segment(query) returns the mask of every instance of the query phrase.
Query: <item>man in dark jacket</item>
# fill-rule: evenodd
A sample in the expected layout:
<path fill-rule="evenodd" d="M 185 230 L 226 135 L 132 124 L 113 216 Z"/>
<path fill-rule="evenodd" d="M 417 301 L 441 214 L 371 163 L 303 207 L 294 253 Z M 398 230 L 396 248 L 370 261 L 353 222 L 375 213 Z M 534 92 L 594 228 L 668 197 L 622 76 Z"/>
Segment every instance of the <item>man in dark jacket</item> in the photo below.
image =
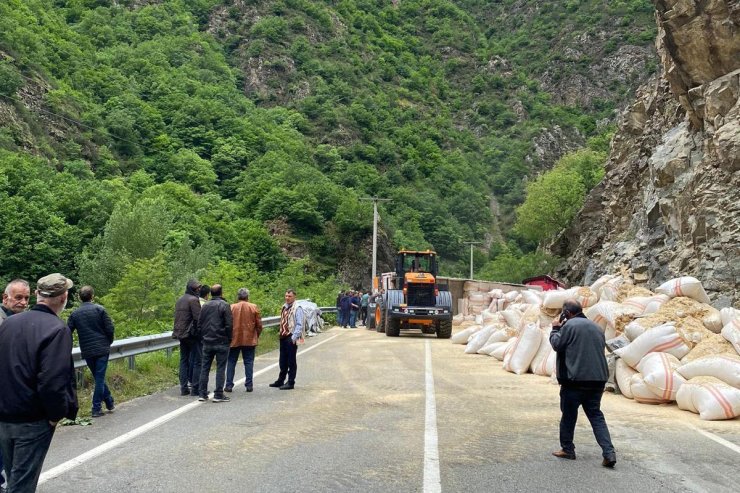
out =
<path fill-rule="evenodd" d="M 573 441 L 579 406 L 583 407 L 584 412 L 589 420 L 598 444 L 602 447 L 603 458 L 602 465 L 611 468 L 616 464 L 616 455 L 605 419 L 600 407 L 601 400 L 608 375 L 608 369 L 605 353 L 605 340 L 603 332 L 600 327 L 586 318 L 579 303 L 573 300 L 569 300 L 564 303 L 561 317 L 553 322 L 553 326 L 550 336 L 550 343 L 557 354 L 556 365 L 556 375 L 561 386 L 560 393 L 560 405 L 562 414 L 560 424 L 560 436 L 561 450 L 552 453 L 557 457 L 574 460 L 576 456 Z"/>
<path fill-rule="evenodd" d="M 21 313 L 27 309 L 30 296 L 30 287 L 28 282 L 22 279 L 15 279 L 7 284 L 2 296 L 2 305 L 0 305 L 0 324 L 11 315 Z"/>
<path fill-rule="evenodd" d="M 67 302 L 67 291 L 74 283 L 60 274 L 52 274 L 39 279 L 36 292 L 37 303 L 31 310 L 9 317 L 0 327 L 0 421 L 0 448 L 4 457 L 9 492 L 24 493 L 35 491 L 46 454 L 50 445 L 57 422 L 63 418 L 75 419 L 78 408 L 74 384 L 74 369 L 71 356 L 72 336 L 65 323 L 59 317 Z"/>
<path fill-rule="evenodd" d="M 199 401 L 205 401 L 209 398 L 207 389 L 210 369 L 215 356 L 217 365 L 216 374 L 216 385 L 213 402 L 228 402 L 230 399 L 224 395 L 225 374 L 232 334 L 233 320 L 230 306 L 222 297 L 222 286 L 217 284 L 211 287 L 211 300 L 203 306 L 200 314 L 199 325 L 200 334 L 203 342 L 203 352 L 199 386 L 200 394 Z"/>
<path fill-rule="evenodd" d="M 200 378 L 201 356 L 201 345 L 198 328 L 198 322 L 201 310 L 201 305 L 199 299 L 199 291 L 201 284 L 196 280 L 191 280 L 187 282 L 185 294 L 178 299 L 175 306 L 173 338 L 179 340 L 180 348 L 179 378 L 181 390 L 181 395 L 199 395 L 198 385 Z M 192 388 L 187 387 L 190 382 Z"/>
<path fill-rule="evenodd" d="M 347 291 L 344 295 L 340 300 L 340 326 L 346 329 L 349 325 L 350 319 L 350 315 L 352 303 L 352 295 L 351 291 Z"/>
<path fill-rule="evenodd" d="M 103 417 L 102 406 L 104 401 L 107 411 L 113 411 L 115 407 L 113 398 L 105 380 L 111 345 L 114 339 L 114 326 L 110 317 L 102 306 L 94 303 L 94 289 L 90 286 L 83 286 L 80 290 L 79 295 L 82 305 L 69 316 L 68 325 L 72 332 L 77 331 L 78 335 L 81 354 L 92 374 L 95 384 L 92 402 L 92 417 Z"/>

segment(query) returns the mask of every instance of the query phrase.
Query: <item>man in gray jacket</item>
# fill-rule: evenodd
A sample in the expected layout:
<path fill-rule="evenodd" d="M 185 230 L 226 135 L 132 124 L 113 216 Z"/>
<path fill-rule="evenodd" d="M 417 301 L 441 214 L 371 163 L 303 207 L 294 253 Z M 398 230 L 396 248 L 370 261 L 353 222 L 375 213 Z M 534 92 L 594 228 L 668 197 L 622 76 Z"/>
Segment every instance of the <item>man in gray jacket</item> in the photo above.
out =
<path fill-rule="evenodd" d="M 199 401 L 205 401 L 209 398 L 207 388 L 210 369 L 215 356 L 217 365 L 216 374 L 216 386 L 214 392 L 213 402 L 228 402 L 230 399 L 224 395 L 225 373 L 232 335 L 233 319 L 230 306 L 222 297 L 222 286 L 217 284 L 211 287 L 211 299 L 201 309 L 198 325 L 203 345 L 199 389 L 200 393 Z"/>
<path fill-rule="evenodd" d="M 586 318 L 579 303 L 573 300 L 569 300 L 564 303 L 562 314 L 559 319 L 554 321 L 550 338 L 550 343 L 557 354 L 556 373 L 560 386 L 560 405 L 562 414 L 560 424 L 560 436 L 561 450 L 553 452 L 554 456 L 565 459 L 576 460 L 576 455 L 573 440 L 578 411 L 581 406 L 590 422 L 596 439 L 602 449 L 603 457 L 602 466 L 612 468 L 616 463 L 616 455 L 605 419 L 600 407 L 601 400 L 608 375 L 608 369 L 605 354 L 605 340 L 603 332 L 600 327 Z"/>

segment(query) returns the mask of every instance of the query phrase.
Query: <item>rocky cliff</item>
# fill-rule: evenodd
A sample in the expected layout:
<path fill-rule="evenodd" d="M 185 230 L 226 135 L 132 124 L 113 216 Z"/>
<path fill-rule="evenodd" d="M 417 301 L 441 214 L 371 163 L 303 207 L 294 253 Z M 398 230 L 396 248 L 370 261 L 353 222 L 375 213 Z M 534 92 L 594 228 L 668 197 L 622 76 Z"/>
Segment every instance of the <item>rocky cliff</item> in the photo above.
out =
<path fill-rule="evenodd" d="M 561 235 L 552 246 L 552 252 L 567 259 L 558 274 L 571 283 L 590 283 L 598 276 L 625 266 L 631 270 L 636 280 L 652 288 L 675 276 L 690 275 L 699 278 L 717 306 L 740 305 L 740 25 L 740 3 L 736 0 L 680 0 L 654 1 L 658 28 L 657 49 L 662 65 L 661 73 L 638 90 L 637 99 L 620 117 L 619 129 L 614 138 L 604 180 L 590 194 L 572 226 Z"/>

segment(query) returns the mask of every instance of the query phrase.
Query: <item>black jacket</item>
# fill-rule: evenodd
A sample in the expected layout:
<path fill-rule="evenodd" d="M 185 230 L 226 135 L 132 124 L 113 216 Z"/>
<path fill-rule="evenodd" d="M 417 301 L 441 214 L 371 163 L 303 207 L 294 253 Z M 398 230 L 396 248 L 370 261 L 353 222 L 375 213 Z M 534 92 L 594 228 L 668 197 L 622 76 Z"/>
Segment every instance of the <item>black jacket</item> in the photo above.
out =
<path fill-rule="evenodd" d="M 191 337 L 197 337 L 198 331 L 198 323 L 201 311 L 201 307 L 198 292 L 194 289 L 188 287 L 184 295 L 177 300 L 175 307 L 173 338 L 182 340 Z"/>
<path fill-rule="evenodd" d="M 579 314 L 562 325 L 561 329 L 553 329 L 550 335 L 550 342 L 553 348 L 557 352 L 556 367 L 557 378 L 560 384 L 566 386 L 603 387 L 608 378 L 608 369 L 605 354 L 605 337 L 600 327 L 585 317 L 585 315 Z"/>
<path fill-rule="evenodd" d="M 89 302 L 84 302 L 80 307 L 71 314 L 68 320 L 68 326 L 72 332 L 77 331 L 78 335 L 81 353 L 83 359 L 91 359 L 109 354 L 111 345 L 114 339 L 114 327 L 111 319 L 104 308 L 102 306 Z"/>
<path fill-rule="evenodd" d="M 211 301 L 207 302 L 202 308 L 198 325 L 200 335 L 204 344 L 224 344 L 229 345 L 231 341 L 232 335 L 233 320 L 230 306 L 222 297 L 213 297 Z"/>
<path fill-rule="evenodd" d="M 0 422 L 30 422 L 42 420 L 57 421 L 64 417 L 75 419 L 78 409 L 76 391 L 74 385 L 74 369 L 71 355 L 72 345 L 71 333 L 64 322 L 46 305 L 37 304 L 31 310 L 9 317 L 0 327 Z"/>

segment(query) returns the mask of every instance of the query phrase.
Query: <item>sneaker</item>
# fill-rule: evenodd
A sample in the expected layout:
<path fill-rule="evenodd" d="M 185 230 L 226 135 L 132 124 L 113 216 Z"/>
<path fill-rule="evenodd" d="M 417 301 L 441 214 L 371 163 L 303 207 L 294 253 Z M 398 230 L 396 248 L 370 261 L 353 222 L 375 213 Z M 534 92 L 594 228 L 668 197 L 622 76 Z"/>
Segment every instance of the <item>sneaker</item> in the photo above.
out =
<path fill-rule="evenodd" d="M 226 402 L 230 402 L 230 398 L 222 395 L 223 396 L 214 396 L 214 398 L 212 400 L 213 403 Z"/>
<path fill-rule="evenodd" d="M 203 395 L 199 396 L 198 401 L 203 402 L 207 401 L 210 398 L 206 395 L 207 396 L 201 396 Z"/>
<path fill-rule="evenodd" d="M 233 387 L 231 386 L 229 386 L 224 388 L 224 391 L 227 392 L 231 393 L 233 391 Z"/>
<path fill-rule="evenodd" d="M 187 396 L 191 394 L 190 390 L 188 389 L 181 389 L 181 396 Z"/>
<path fill-rule="evenodd" d="M 253 392 L 253 387 L 251 386 L 247 386 L 246 388 L 246 392 Z"/>
<path fill-rule="evenodd" d="M 105 402 L 105 406 L 106 408 L 109 412 L 113 412 L 115 409 L 115 404 L 112 398 L 111 397 L 110 401 Z"/>
<path fill-rule="evenodd" d="M 101 411 L 103 410 L 93 410 L 91 414 L 91 417 L 96 418 L 103 417 L 104 415 L 105 414 Z"/>

